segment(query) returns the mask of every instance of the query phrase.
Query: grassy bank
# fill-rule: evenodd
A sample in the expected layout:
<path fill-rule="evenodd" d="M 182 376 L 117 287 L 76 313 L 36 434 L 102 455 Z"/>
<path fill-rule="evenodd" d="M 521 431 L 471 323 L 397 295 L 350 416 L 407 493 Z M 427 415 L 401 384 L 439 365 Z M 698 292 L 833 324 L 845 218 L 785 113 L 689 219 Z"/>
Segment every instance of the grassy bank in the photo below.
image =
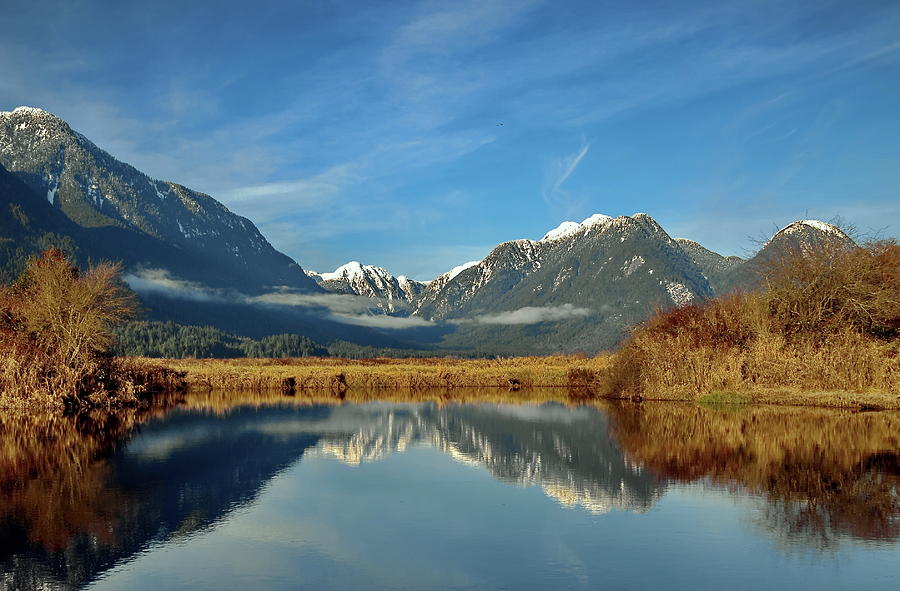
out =
<path fill-rule="evenodd" d="M 375 359 L 351 360 L 331 358 L 259 359 L 173 359 L 160 361 L 166 367 L 183 375 L 188 387 L 194 390 L 214 390 L 251 391 L 282 390 L 286 392 L 324 392 L 343 393 L 348 391 L 415 390 L 463 388 L 488 388 L 515 390 L 539 387 L 588 387 L 607 363 L 607 357 L 552 356 L 513 358 L 489 360 L 460 360 L 440 358 L 412 359 Z"/>
<path fill-rule="evenodd" d="M 449 401 L 482 402 L 568 401 L 585 402 L 596 398 L 629 399 L 637 396 L 623 391 L 604 392 L 610 372 L 615 370 L 615 356 L 606 355 L 593 358 L 569 356 L 514 358 L 496 360 L 398 359 L 349 360 L 332 358 L 203 360 L 184 359 L 162 360 L 164 366 L 181 375 L 191 391 L 191 400 L 201 398 L 213 406 L 236 395 L 267 401 L 293 394 L 293 400 L 316 402 L 339 400 L 362 402 L 383 399 L 410 401 L 433 400 L 439 402 Z M 900 398 L 891 392 L 863 389 L 858 391 L 810 389 L 745 384 L 741 390 L 662 389 L 638 395 L 641 399 L 697 402 L 711 407 L 757 404 L 830 407 L 856 409 L 900 409 Z"/>

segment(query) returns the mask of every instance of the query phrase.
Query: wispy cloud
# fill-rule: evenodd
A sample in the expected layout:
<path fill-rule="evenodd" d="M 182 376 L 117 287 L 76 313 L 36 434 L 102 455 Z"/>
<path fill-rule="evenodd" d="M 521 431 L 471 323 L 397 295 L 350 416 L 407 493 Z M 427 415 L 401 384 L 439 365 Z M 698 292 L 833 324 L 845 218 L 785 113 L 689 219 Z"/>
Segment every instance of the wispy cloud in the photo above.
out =
<path fill-rule="evenodd" d="M 555 213 L 560 213 L 564 216 L 569 216 L 577 213 L 582 203 L 568 191 L 563 188 L 564 183 L 571 177 L 590 150 L 591 144 L 583 139 L 580 148 L 575 152 L 557 159 L 550 163 L 545 174 L 543 196 L 545 203 L 553 209 Z"/>
<path fill-rule="evenodd" d="M 139 293 L 150 293 L 171 298 L 205 302 L 225 302 L 238 297 L 234 293 L 207 287 L 199 283 L 179 279 L 171 275 L 166 269 L 145 269 L 140 271 L 124 275 L 123 278 L 130 288 Z"/>
<path fill-rule="evenodd" d="M 371 314 L 369 315 L 359 314 L 355 315 L 343 314 L 334 314 L 330 317 L 336 321 L 342 323 L 379 329 L 392 330 L 399 330 L 424 327 L 429 326 L 434 326 L 434 323 L 417 316 L 411 316 L 403 317 Z"/>
<path fill-rule="evenodd" d="M 477 316 L 471 320 L 461 322 L 471 322 L 479 324 L 502 325 L 526 325 L 544 322 L 555 322 L 588 316 L 592 313 L 589 308 L 578 307 L 572 304 L 564 304 L 557 306 L 531 307 L 524 307 L 515 310 Z"/>

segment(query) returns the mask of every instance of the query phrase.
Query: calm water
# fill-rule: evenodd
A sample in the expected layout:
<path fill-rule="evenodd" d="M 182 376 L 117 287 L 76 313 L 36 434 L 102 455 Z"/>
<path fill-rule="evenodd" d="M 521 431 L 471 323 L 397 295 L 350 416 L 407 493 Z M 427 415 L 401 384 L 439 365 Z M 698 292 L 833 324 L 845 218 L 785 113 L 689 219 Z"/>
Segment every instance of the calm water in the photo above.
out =
<path fill-rule="evenodd" d="M 604 404 L 595 406 L 402 403 L 306 405 L 296 401 L 216 400 L 209 397 L 151 413 L 69 418 L 3 416 L 0 420 L 0 588 L 180 589 L 661 589 L 897 589 L 900 572 L 900 414 L 769 408 L 715 409 L 673 404 Z"/>

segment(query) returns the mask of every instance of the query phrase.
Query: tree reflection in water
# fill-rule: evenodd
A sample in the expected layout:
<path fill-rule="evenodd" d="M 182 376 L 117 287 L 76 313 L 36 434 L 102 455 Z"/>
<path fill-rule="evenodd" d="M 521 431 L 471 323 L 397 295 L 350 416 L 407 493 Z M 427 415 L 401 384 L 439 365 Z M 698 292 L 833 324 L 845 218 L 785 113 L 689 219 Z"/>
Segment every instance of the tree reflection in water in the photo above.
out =
<path fill-rule="evenodd" d="M 766 499 L 761 525 L 775 536 L 793 544 L 800 542 L 818 548 L 834 547 L 844 535 L 867 541 L 897 541 L 900 531 L 900 413 L 858 412 L 772 406 L 720 409 L 680 404 L 645 404 L 617 403 L 604 406 L 611 418 L 614 436 L 633 459 L 671 481 L 692 482 L 703 479 L 719 486 L 743 488 Z"/>

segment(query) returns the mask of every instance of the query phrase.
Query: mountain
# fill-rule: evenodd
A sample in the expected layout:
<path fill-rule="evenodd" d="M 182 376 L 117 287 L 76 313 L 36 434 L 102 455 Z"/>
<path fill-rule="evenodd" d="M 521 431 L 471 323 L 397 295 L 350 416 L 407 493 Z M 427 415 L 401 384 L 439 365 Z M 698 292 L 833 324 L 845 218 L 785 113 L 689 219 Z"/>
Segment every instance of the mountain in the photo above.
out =
<path fill-rule="evenodd" d="M 0 267 L 0 282 L 7 284 L 14 280 L 22 270 L 28 257 L 36 252 L 50 248 L 59 248 L 74 256 L 78 253 L 75 235 L 79 234 L 79 227 L 54 208 L 45 200 L 40 199 L 19 179 L 0 165 L 0 259 L 3 263 Z"/>
<path fill-rule="evenodd" d="M 399 301 L 409 305 L 413 315 L 456 329 L 445 335 L 440 345 L 449 349 L 470 349 L 511 354 L 599 350 L 616 346 L 630 327 L 646 319 L 654 310 L 694 303 L 736 289 L 756 289 L 764 260 L 796 247 L 815 249 L 836 240 L 846 242 L 850 239 L 833 225 L 811 220 L 796 222 L 778 232 L 756 255 L 747 260 L 732 256 L 725 257 L 689 239 L 672 239 L 650 216 L 643 214 L 614 218 L 598 213 L 581 222 L 565 221 L 538 240 L 519 239 L 499 244 L 483 261 L 473 261 L 457 266 L 427 283 L 419 284 L 419 294 L 400 293 L 389 273 L 379 268 L 351 263 L 330 274 L 313 274 L 324 288 L 334 291 L 371 297 L 388 303 L 380 307 L 387 314 L 406 314 L 406 310 L 393 303 Z"/>
<path fill-rule="evenodd" d="M 683 238 L 676 238 L 675 240 L 694 262 L 698 265 L 709 282 L 712 290 L 716 294 L 721 291 L 723 277 L 727 276 L 729 271 L 745 261 L 739 257 L 733 256 L 724 256 L 706 248 L 694 241 Z"/>
<path fill-rule="evenodd" d="M 72 129 L 65 121 L 43 110 L 27 107 L 21 107 L 9 112 L 0 112 L 0 163 L 28 186 L 36 195 L 79 227 L 99 230 L 92 233 L 93 243 L 81 245 L 101 255 L 115 254 L 130 268 L 160 268 L 179 278 L 212 286 L 257 291 L 269 286 L 285 286 L 315 292 L 321 291 L 293 260 L 273 248 L 250 220 L 234 214 L 213 198 L 175 183 L 157 180 L 118 160 Z"/>
<path fill-rule="evenodd" d="M 330 292 L 337 293 L 364 296 L 374 299 L 377 307 L 386 313 L 398 315 L 404 315 L 408 312 L 410 303 L 417 299 L 427 284 L 401 276 L 395 277 L 383 268 L 370 265 L 363 265 L 356 261 L 352 261 L 329 273 L 323 273 L 307 270 L 306 274 L 317 282 L 319 286 Z"/>
<path fill-rule="evenodd" d="M 759 288 L 762 283 L 762 274 L 771 261 L 791 252 L 809 252 L 826 248 L 842 248 L 856 244 L 847 234 L 834 225 L 817 220 L 798 220 L 777 231 L 751 258 L 733 265 L 718 275 L 715 282 L 715 291 L 717 295 L 736 290 L 750 291 Z"/>
<path fill-rule="evenodd" d="M 653 310 L 699 301 L 713 294 L 700 266 L 649 216 L 641 213 L 617 218 L 596 214 L 581 222 L 564 222 L 537 241 L 522 239 L 500 244 L 482 261 L 455 269 L 430 283 L 417 301 L 414 313 L 427 319 L 457 323 L 458 329 L 445 340 L 451 346 L 460 347 L 468 343 L 490 343 L 501 350 L 512 352 L 595 351 L 613 346 L 620 341 L 628 327 L 647 318 Z"/>
<path fill-rule="evenodd" d="M 213 198 L 173 183 L 158 181 L 119 161 L 76 132 L 64 120 L 39 109 L 21 107 L 9 112 L 0 112 L 0 278 L 6 284 L 20 273 L 27 258 L 51 246 L 63 249 L 82 266 L 97 260 L 122 261 L 127 282 L 139 293 L 147 320 L 172 321 L 187 325 L 209 325 L 234 334 L 256 338 L 285 333 L 301 334 L 327 346 L 338 340 L 379 347 L 407 347 L 406 341 L 370 328 L 353 318 L 336 315 L 326 292 L 291 259 L 273 248 L 248 219 L 235 215 Z M 302 305 L 291 305 L 283 300 L 307 296 Z"/>

